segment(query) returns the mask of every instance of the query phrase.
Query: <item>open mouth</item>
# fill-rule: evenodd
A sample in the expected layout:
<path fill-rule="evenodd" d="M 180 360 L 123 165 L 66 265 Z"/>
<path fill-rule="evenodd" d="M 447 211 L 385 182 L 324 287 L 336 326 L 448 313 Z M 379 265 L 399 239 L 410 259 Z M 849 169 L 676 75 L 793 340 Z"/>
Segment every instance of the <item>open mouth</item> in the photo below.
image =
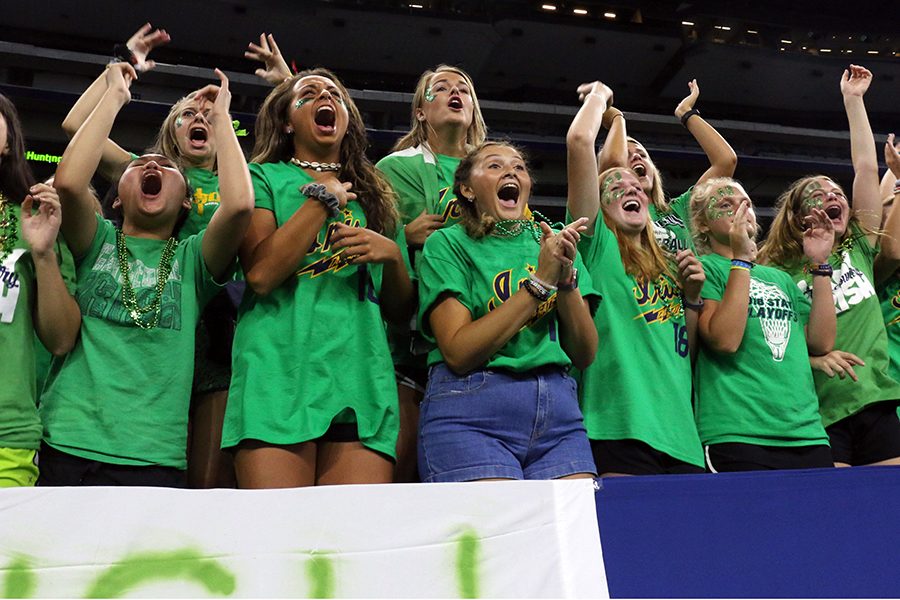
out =
<path fill-rule="evenodd" d="M 499 189 L 497 194 L 501 205 L 505 208 L 514 208 L 517 204 L 520 192 L 519 187 L 517 184 L 511 182 L 505 184 Z"/>
<path fill-rule="evenodd" d="M 827 216 L 832 220 L 837 220 L 841 218 L 842 214 L 842 208 L 838 205 L 831 205 L 824 209 Z"/>
<path fill-rule="evenodd" d="M 646 169 L 645 165 L 638 163 L 634 165 L 633 164 L 632 169 L 639 177 L 643 177 L 646 173 Z"/>
<path fill-rule="evenodd" d="M 155 171 L 148 171 L 143 174 L 141 181 L 141 191 L 144 196 L 151 197 L 157 196 L 160 192 L 162 187 L 162 178 L 160 173 Z"/>
<path fill-rule="evenodd" d="M 463 103 L 460 97 L 456 96 L 452 96 L 448 102 L 448 106 L 452 109 L 457 110 L 462 110 L 463 106 Z"/>
<path fill-rule="evenodd" d="M 207 143 L 208 139 L 208 132 L 205 128 L 201 127 L 192 127 L 189 133 L 189 140 L 192 146 L 197 147 L 201 147 Z"/>
<path fill-rule="evenodd" d="M 336 114 L 334 108 L 328 105 L 323 105 L 316 110 L 314 118 L 316 124 L 319 129 L 328 132 L 332 132 L 334 129 L 336 118 Z"/>
<path fill-rule="evenodd" d="M 641 209 L 641 205 L 639 201 L 632 199 L 627 199 L 622 204 L 622 209 L 627 212 L 639 213 Z"/>

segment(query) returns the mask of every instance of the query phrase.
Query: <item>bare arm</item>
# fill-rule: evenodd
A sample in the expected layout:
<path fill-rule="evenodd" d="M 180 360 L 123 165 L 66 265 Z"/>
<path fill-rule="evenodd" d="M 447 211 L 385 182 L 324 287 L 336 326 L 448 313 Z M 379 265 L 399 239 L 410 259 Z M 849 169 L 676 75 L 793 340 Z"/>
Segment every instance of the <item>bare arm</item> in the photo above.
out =
<path fill-rule="evenodd" d="M 598 176 L 594 145 L 601 126 L 602 117 L 612 93 L 608 87 L 599 82 L 578 86 L 579 97 L 583 103 L 569 128 L 566 139 L 567 151 L 567 176 L 568 186 L 567 209 L 574 218 L 587 217 L 587 230 L 593 230 L 594 222 L 600 209 L 600 197 Z"/>
<path fill-rule="evenodd" d="M 888 167 L 882 178 L 880 186 L 880 196 L 883 201 L 894 197 L 894 188 L 896 183 L 900 177 L 900 154 L 898 151 L 900 144 L 895 147 L 895 137 L 892 132 L 888 137 L 884 150 L 885 160 Z"/>
<path fill-rule="evenodd" d="M 557 293 L 556 308 L 559 320 L 559 340 L 562 348 L 577 369 L 587 368 L 594 360 L 598 344 L 598 334 L 591 316 L 588 303 L 577 289 L 560 289 Z M 561 286 L 564 281 L 567 285 L 574 280 L 574 262 L 581 233 L 586 230 L 587 218 L 580 218 L 567 226 L 557 234 L 561 254 L 557 257 L 561 264 L 559 279 Z M 542 224 L 546 237 L 552 232 L 547 224 Z"/>
<path fill-rule="evenodd" d="M 54 183 L 60 197 L 64 217 L 61 230 L 71 250 L 76 257 L 84 254 L 90 246 L 96 232 L 95 201 L 90 189 L 90 181 L 102 157 L 104 144 L 109 135 L 118 112 L 130 101 L 129 87 L 136 74 L 133 68 L 125 62 L 110 66 L 106 71 L 107 87 L 100 101 L 69 143 L 56 172 Z"/>
<path fill-rule="evenodd" d="M 248 44 L 248 49 L 244 54 L 245 58 L 264 63 L 265 68 L 257 68 L 254 74 L 273 85 L 277 85 L 291 76 L 291 71 L 283 57 L 273 35 L 261 33 L 259 46 L 252 42 Z"/>
<path fill-rule="evenodd" d="M 36 288 L 36 301 L 33 311 L 33 323 L 39 339 L 54 355 L 61 356 L 70 351 L 74 345 L 80 329 L 81 319 L 80 309 L 66 287 L 61 274 L 54 248 L 61 221 L 61 213 L 59 200 L 54 188 L 44 184 L 35 184 L 21 207 L 23 236 L 30 246 L 35 269 Z M 39 203 L 37 214 L 31 215 L 36 203 Z"/>
<path fill-rule="evenodd" d="M 823 355 L 832 351 L 836 335 L 836 316 L 830 276 L 813 275 L 813 289 L 812 304 L 806 332 L 807 347 L 811 355 Z M 834 229 L 831 221 L 822 209 L 814 208 L 805 218 L 806 228 L 803 234 L 803 246 L 805 255 L 814 266 L 827 263 L 834 243 Z"/>
<path fill-rule="evenodd" d="M 863 96 L 871 83 L 872 75 L 867 69 L 852 64 L 849 70 L 844 71 L 841 82 L 841 90 L 849 123 L 851 150 L 851 156 L 854 172 L 852 211 L 866 229 L 878 230 L 881 226 L 882 206 L 879 190 L 878 165 L 873 133 L 870 126 L 863 100 Z M 877 242 L 875 234 L 870 234 L 867 239 L 873 245 Z"/>
<path fill-rule="evenodd" d="M 735 171 L 737 163 L 737 157 L 735 152 L 724 138 L 708 123 L 699 114 L 695 114 L 686 121 L 686 127 L 700 145 L 710 162 L 710 166 L 697 181 L 698 185 L 706 180 L 717 177 L 732 177 Z M 699 96 L 700 91 L 696 79 L 688 83 L 690 93 L 677 106 L 674 113 L 676 117 L 680 119 L 693 108 Z"/>
<path fill-rule="evenodd" d="M 607 129 L 608 133 L 601 149 L 598 159 L 598 173 L 613 167 L 628 168 L 627 127 L 623 112 L 610 106 L 605 112 L 603 116 L 602 126 Z"/>
<path fill-rule="evenodd" d="M 231 123 L 230 108 L 231 95 L 228 78 L 217 68 L 215 73 L 220 77 L 221 86 L 210 85 L 197 92 L 197 97 L 214 102 L 209 118 L 216 135 L 220 204 L 213 216 L 204 235 L 202 250 L 207 267 L 214 278 L 220 278 L 231 267 L 249 224 L 254 208 L 254 195 L 247 164 Z"/>
<path fill-rule="evenodd" d="M 885 158 L 889 168 L 882 180 L 881 187 L 882 194 L 887 193 L 883 198 L 893 197 L 894 200 L 884 227 L 884 235 L 880 239 L 881 247 L 875 261 L 874 272 L 876 287 L 891 277 L 900 265 L 900 210 L 894 210 L 900 203 L 900 194 L 894 194 L 894 184 L 900 174 L 900 155 L 894 146 L 894 135 L 890 134 L 884 148 Z"/>

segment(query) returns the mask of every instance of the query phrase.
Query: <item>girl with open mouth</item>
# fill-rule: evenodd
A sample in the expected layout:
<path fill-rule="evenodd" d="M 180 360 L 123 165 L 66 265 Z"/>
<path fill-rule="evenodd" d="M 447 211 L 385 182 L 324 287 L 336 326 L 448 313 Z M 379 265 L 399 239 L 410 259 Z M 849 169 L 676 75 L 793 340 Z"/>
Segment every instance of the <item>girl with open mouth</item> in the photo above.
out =
<path fill-rule="evenodd" d="M 235 479 L 231 455 L 220 450 L 221 432 L 231 375 L 231 353 L 237 306 L 243 293 L 244 285 L 239 273 L 207 305 L 201 317 L 196 340 L 194 380 L 191 405 L 188 468 L 188 483 L 191 488 L 234 487 Z M 219 206 L 220 198 L 216 132 L 209 120 L 211 104 L 195 91 L 175 102 L 159 128 L 153 151 L 173 159 L 186 174 L 192 193 L 192 206 L 178 232 L 178 239 L 183 240 L 206 229 Z M 282 81 L 291 74 L 272 35 L 262 34 L 258 44 L 251 43 L 245 57 L 264 63 L 255 74 L 273 85 Z M 152 70 L 156 64 L 148 56 L 154 49 L 171 41 L 166 30 L 153 29 L 147 22 L 127 42 L 135 69 L 142 74 Z M 62 124 L 70 138 L 88 117 L 106 90 L 106 78 L 101 74 L 72 108 Z M 110 139 L 105 141 L 99 169 L 107 179 L 114 180 L 130 161 L 137 157 Z"/>
<path fill-rule="evenodd" d="M 691 352 L 695 350 L 696 329 L 704 275 L 702 266 L 690 250 L 680 250 L 671 262 L 653 236 L 648 210 L 649 198 L 636 171 L 620 166 L 604 170 L 597 182 L 594 144 L 613 91 L 598 81 L 578 87 L 579 99 L 583 102 L 567 134 L 569 182 L 567 207 L 570 213 L 588 219 L 580 245 L 586 267 L 603 299 L 592 319 L 601 341 L 596 361 L 581 373 L 580 399 L 598 473 L 602 475 L 630 475 L 703 472 L 703 454 L 691 411 Z"/>
<path fill-rule="evenodd" d="M 823 423 L 829 436 L 834 461 L 837 466 L 882 464 L 900 464 L 900 422 L 896 412 L 900 391 L 900 383 L 889 376 L 888 344 L 875 287 L 875 256 L 882 211 L 876 150 L 863 99 L 872 79 L 871 71 L 851 64 L 841 77 L 840 87 L 849 123 L 851 154 L 854 171 L 852 203 L 838 183 L 823 175 L 807 176 L 796 181 L 779 197 L 776 215 L 768 236 L 760 251 L 760 262 L 787 270 L 806 294 L 811 295 L 813 272 L 830 270 L 837 321 L 836 352 L 811 358 Z M 812 265 L 802 252 L 804 218 L 815 209 L 824 211 L 835 229 L 835 242 L 826 262 Z"/>
<path fill-rule="evenodd" d="M 396 142 L 393 152 L 375 164 L 390 182 L 397 196 L 397 206 L 404 232 L 407 254 L 415 269 L 416 259 L 429 235 L 441 228 L 459 222 L 461 214 L 458 200 L 453 190 L 454 175 L 461 160 L 469 151 L 484 142 L 486 129 L 473 82 L 467 73 L 455 67 L 441 65 L 422 74 L 413 95 L 410 131 Z M 404 327 L 389 327 L 389 337 L 397 378 L 400 403 L 400 431 L 395 482 L 417 482 L 416 448 L 419 408 L 427 382 L 427 353 L 433 346 L 407 323 Z"/>
<path fill-rule="evenodd" d="M 413 291 L 403 254 L 393 239 L 398 224 L 391 187 L 366 157 L 367 138 L 361 116 L 347 90 L 329 70 L 317 69 L 297 74 L 276 86 L 264 101 L 256 122 L 256 141 L 250 167 L 256 198 L 254 218 L 241 250 L 241 262 L 248 285 L 235 334 L 233 375 L 223 433 L 223 447 L 234 449 L 238 485 L 244 489 L 355 483 L 390 483 L 398 435 L 397 390 L 383 320 L 407 324 L 414 313 Z"/>
<path fill-rule="evenodd" d="M 712 472 L 833 467 L 831 452 L 819 412 L 819 403 L 808 362 L 810 354 L 823 355 L 833 350 L 836 322 L 829 271 L 814 271 L 811 301 L 800 291 L 789 274 L 775 267 L 753 264 L 757 254 L 755 238 L 758 230 L 752 203 L 742 185 L 730 178 L 714 178 L 694 187 L 691 199 L 692 226 L 695 236 L 695 246 L 707 277 L 702 291 L 703 305 L 699 321 L 700 351 L 696 362 L 694 384 L 695 414 L 708 469 Z M 826 262 L 834 241 L 834 225 L 823 210 L 814 207 L 804 220 L 803 254 L 813 265 Z"/>
<path fill-rule="evenodd" d="M 486 142 L 470 152 L 461 162 L 456 172 L 454 189 L 462 210 L 461 223 L 440 229 L 430 236 L 419 259 L 421 331 L 438 345 L 429 354 L 430 373 L 421 411 L 418 450 L 418 465 L 422 482 L 444 482 L 507 479 L 591 478 L 595 471 L 577 400 L 576 383 L 567 372 L 570 366 L 585 368 L 592 362 L 597 346 L 597 334 L 592 325 L 588 299 L 598 299 L 576 249 L 585 222 L 582 218 L 557 231 L 526 216 L 525 210 L 533 182 L 520 151 L 503 142 Z"/>
<path fill-rule="evenodd" d="M 603 126 L 610 130 L 598 158 L 598 172 L 614 167 L 627 167 L 633 170 L 640 180 L 642 189 L 651 201 L 648 208 L 657 240 L 666 251 L 673 255 L 682 249 L 691 248 L 693 243 L 690 228 L 690 189 L 671 199 L 667 199 L 661 175 L 645 147 L 634 138 L 627 136 L 626 121 L 622 112 L 610 106 L 604 116 Z M 697 141 L 706 155 L 710 166 L 698 179 L 695 185 L 714 177 L 732 177 L 737 164 L 737 156 L 725 139 L 706 121 L 694 107 L 699 97 L 700 89 L 696 79 L 688 83 L 689 93 L 676 107 L 674 114 Z"/>
<path fill-rule="evenodd" d="M 116 115 L 131 99 L 130 86 L 138 74 L 129 63 L 118 63 L 107 67 L 104 93 L 67 147 L 55 178 L 63 207 L 62 231 L 76 259 L 81 326 L 74 348 L 61 360 L 55 360 L 40 403 L 45 435 L 41 453 L 41 485 L 142 485 L 184 487 L 189 402 L 192 379 L 196 325 L 204 305 L 232 274 L 240 241 L 249 223 L 254 198 L 246 163 L 231 125 L 229 81 L 219 70 L 220 86 L 210 85 L 197 93 L 212 106 L 208 120 L 219 141 L 218 160 L 223 173 L 220 183 L 221 205 L 205 231 L 178 241 L 177 229 L 191 207 L 190 187 L 175 160 L 153 152 L 130 160 L 114 191 L 113 208 L 122 212 L 120 228 L 97 214 L 89 180 L 97 168 Z"/>
<path fill-rule="evenodd" d="M 0 372 L 4 385 L 0 387 L 0 413 L 2 420 L 0 431 L 0 488 L 34 486 L 38 478 L 36 454 L 40 446 L 42 426 L 37 408 L 39 391 L 36 387 L 36 347 L 41 345 L 54 354 L 61 356 L 67 353 L 75 343 L 81 316 L 74 298 L 75 277 L 71 254 L 59 234 L 60 204 L 56 189 L 45 183 L 36 183 L 27 162 L 22 126 L 15 105 L 0 93 L 0 348 L 4 349 Z"/>

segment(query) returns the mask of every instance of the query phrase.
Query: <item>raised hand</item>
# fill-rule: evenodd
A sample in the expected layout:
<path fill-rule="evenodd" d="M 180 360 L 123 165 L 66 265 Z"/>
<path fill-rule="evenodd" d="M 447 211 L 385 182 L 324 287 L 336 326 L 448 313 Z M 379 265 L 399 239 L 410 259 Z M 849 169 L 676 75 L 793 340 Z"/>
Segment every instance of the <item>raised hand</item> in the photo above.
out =
<path fill-rule="evenodd" d="M 900 152 L 898 152 L 898 146 L 895 146 L 895 135 L 892 133 L 888 135 L 884 150 L 885 161 L 895 178 L 900 179 Z"/>
<path fill-rule="evenodd" d="M 405 234 L 407 243 L 420 246 L 424 244 L 427 238 L 435 231 L 439 229 L 443 226 L 442 215 L 428 214 L 424 209 L 418 216 L 405 226 Z"/>
<path fill-rule="evenodd" d="M 230 122 L 230 109 L 231 95 L 229 87 L 229 80 L 222 71 L 216 68 L 214 73 L 220 78 L 220 85 L 209 84 L 194 93 L 194 97 L 200 102 L 202 111 L 206 103 L 211 103 L 212 107 L 209 114 L 208 119 L 213 124 L 217 118 L 224 118 Z"/>
<path fill-rule="evenodd" d="M 702 288 L 705 282 L 705 272 L 700 262 L 690 249 L 679 250 L 676 255 L 679 283 L 685 298 L 689 303 L 696 304 L 700 304 Z"/>
<path fill-rule="evenodd" d="M 108 90 L 118 93 L 124 100 L 126 104 L 131 101 L 130 87 L 133 81 L 137 79 L 137 72 L 131 64 L 122 62 L 107 65 L 106 74 L 105 78 Z"/>
<path fill-rule="evenodd" d="M 833 222 L 823 210 L 818 208 L 812 208 L 810 214 L 804 217 L 806 228 L 803 234 L 803 247 L 805 256 L 815 264 L 824 264 L 831 253 L 835 236 Z"/>
<path fill-rule="evenodd" d="M 45 255 L 53 251 L 61 223 L 61 211 L 59 197 L 54 187 L 43 183 L 38 183 L 31 187 L 21 206 L 22 224 L 22 235 L 31 247 L 32 253 L 37 256 Z M 32 213 L 37 208 L 37 214 Z"/>
<path fill-rule="evenodd" d="M 332 244 L 331 248 L 335 252 L 343 250 L 345 256 L 350 264 L 383 263 L 402 260 L 398 246 L 394 241 L 367 228 L 349 226 L 343 223 L 338 223 L 335 233 L 331 237 Z"/>
<path fill-rule="evenodd" d="M 244 54 L 245 58 L 264 63 L 265 67 L 256 69 L 254 74 L 273 85 L 279 84 L 291 75 L 290 69 L 283 57 L 273 35 L 262 33 L 259 45 L 252 42 L 248 44 L 248 49 Z"/>
<path fill-rule="evenodd" d="M 840 89 L 843 96 L 857 96 L 862 97 L 868 89 L 873 77 L 872 72 L 863 67 L 851 64 L 848 69 L 843 72 L 840 84 Z"/>
<path fill-rule="evenodd" d="M 696 79 L 693 79 L 688 82 L 689 93 L 676 107 L 674 113 L 676 117 L 680 119 L 684 114 L 693 109 L 699 97 L 700 91 L 699 86 Z"/>
<path fill-rule="evenodd" d="M 733 258 L 750 262 L 754 262 L 757 255 L 757 246 L 754 240 L 757 228 L 755 216 L 751 210 L 748 202 L 743 200 L 734 215 L 729 232 L 729 236 L 730 246 L 732 250 Z"/>
<path fill-rule="evenodd" d="M 613 102 L 613 93 L 611 89 L 600 81 L 596 81 L 579 85 L 576 91 L 580 102 L 584 102 L 590 95 L 598 95 L 604 98 L 607 106 L 611 106 Z"/>
<path fill-rule="evenodd" d="M 163 29 L 158 29 L 154 30 L 149 22 L 143 25 L 126 43 L 127 48 L 131 51 L 135 58 L 134 68 L 139 72 L 145 72 L 150 70 L 155 67 L 155 61 L 147 59 L 150 52 L 156 47 L 168 43 L 171 39 L 168 33 Z"/>

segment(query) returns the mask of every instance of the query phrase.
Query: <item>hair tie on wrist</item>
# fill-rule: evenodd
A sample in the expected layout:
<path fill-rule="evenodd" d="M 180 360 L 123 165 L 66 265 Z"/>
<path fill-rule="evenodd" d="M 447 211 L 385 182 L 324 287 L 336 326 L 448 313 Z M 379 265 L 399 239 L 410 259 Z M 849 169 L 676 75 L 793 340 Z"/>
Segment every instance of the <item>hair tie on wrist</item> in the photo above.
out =
<path fill-rule="evenodd" d="M 699 110 L 693 108 L 688 111 L 680 118 L 681 124 L 685 127 L 687 127 L 687 122 L 689 118 L 695 115 L 700 116 Z"/>
<path fill-rule="evenodd" d="M 117 62 L 126 62 L 133 65 L 137 65 L 137 58 L 131 49 L 128 48 L 126 44 L 115 44 L 113 51 L 113 55 Z"/>
<path fill-rule="evenodd" d="M 681 296 L 683 308 L 699 312 L 702 308 L 704 304 L 703 298 L 701 297 L 699 302 L 695 304 L 688 301 L 683 294 Z"/>

